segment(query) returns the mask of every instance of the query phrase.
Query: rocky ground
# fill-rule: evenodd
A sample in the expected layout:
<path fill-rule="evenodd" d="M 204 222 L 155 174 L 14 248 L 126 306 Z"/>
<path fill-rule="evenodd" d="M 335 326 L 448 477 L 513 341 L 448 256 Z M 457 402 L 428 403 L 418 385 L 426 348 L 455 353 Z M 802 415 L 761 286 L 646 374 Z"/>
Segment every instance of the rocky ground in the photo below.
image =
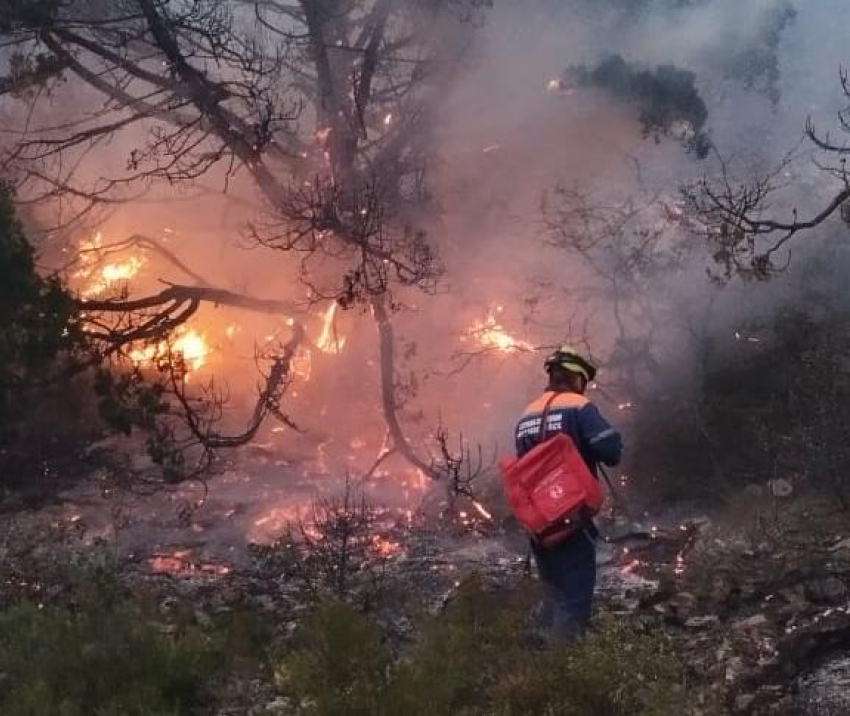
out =
<path fill-rule="evenodd" d="M 850 713 L 850 520 L 827 500 L 764 493 L 712 517 L 665 518 L 654 525 L 647 514 L 639 522 L 601 524 L 611 541 L 600 543 L 600 607 L 657 625 L 675 636 L 688 656 L 688 667 L 721 691 L 729 713 L 834 716 Z M 317 590 L 326 589 L 340 557 L 330 542 L 314 542 L 311 547 L 324 549 L 319 559 L 299 551 L 288 540 L 252 542 L 250 529 L 273 522 L 277 530 L 285 523 L 283 506 L 269 506 L 266 492 L 260 509 L 228 498 L 227 482 L 222 492 L 209 498 L 205 510 L 181 516 L 176 508 L 186 497 L 158 497 L 135 512 L 132 504 L 78 492 L 46 509 L 5 517 L 0 542 L 0 606 L 25 595 L 35 600 L 62 601 L 62 571 L 70 565 L 109 564 L 130 584 L 138 584 L 157 595 L 164 617 L 175 603 L 192 604 L 198 624 L 239 607 L 260 614 L 282 640 L 292 633 Z M 495 585 L 513 585 L 528 574 L 523 537 L 506 524 L 498 524 L 461 505 L 451 512 L 419 514 L 397 507 L 374 510 L 365 526 L 370 536 L 343 566 L 350 574 L 339 588 L 346 598 L 372 606 L 390 631 L 405 639 L 412 628 L 404 608 L 404 595 L 412 595 L 438 613 L 465 577 L 475 572 Z M 278 698 L 271 685 L 260 680 L 235 688 L 231 713 L 244 713 L 244 702 L 254 703 L 252 713 L 274 713 Z M 230 495 L 241 494 L 242 478 L 234 472 L 236 486 Z"/>

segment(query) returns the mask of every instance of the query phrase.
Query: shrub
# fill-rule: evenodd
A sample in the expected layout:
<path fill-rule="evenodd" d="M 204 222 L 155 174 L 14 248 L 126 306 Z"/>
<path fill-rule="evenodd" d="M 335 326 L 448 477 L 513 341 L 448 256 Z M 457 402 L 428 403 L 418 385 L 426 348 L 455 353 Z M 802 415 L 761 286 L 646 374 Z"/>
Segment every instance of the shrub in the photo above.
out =
<path fill-rule="evenodd" d="M 36 269 L 34 253 L 15 214 L 12 192 L 0 181 L 0 348 L 0 487 L 22 487 L 36 477 L 43 477 L 48 459 L 62 455 L 66 447 L 63 440 L 69 432 L 78 432 L 87 421 L 80 417 L 77 405 L 73 405 L 76 387 L 69 378 L 56 382 L 57 367 L 62 359 L 78 352 L 83 343 L 73 301 L 57 278 L 40 276 Z"/>
<path fill-rule="evenodd" d="M 659 633 L 647 633 L 612 617 L 603 619 L 581 644 L 542 651 L 527 635 L 525 621 L 532 595 L 525 589 L 514 592 L 489 590 L 476 579 L 462 585 L 443 614 L 423 619 L 419 639 L 394 660 L 377 622 L 340 604 L 324 605 L 306 625 L 298 647 L 282 661 L 280 685 L 300 704 L 300 713 L 322 716 L 357 714 L 424 716 L 434 714 L 462 714 L 466 716 L 508 716 L 531 713 L 564 715 L 631 716 L 689 713 L 685 704 L 696 696 L 683 692 L 687 681 L 669 639 Z"/>
<path fill-rule="evenodd" d="M 224 660 L 218 639 L 207 636 L 195 627 L 181 628 L 169 633 L 153 624 L 137 606 L 121 605 L 111 597 L 83 603 L 76 609 L 49 606 L 41 607 L 31 603 L 20 604 L 0 615 L 0 673 L 4 682 L 0 694 L 0 712 L 9 716 L 43 716 L 47 714 L 66 716 L 167 716 L 190 713 L 210 705 L 212 680 L 223 668 Z"/>
<path fill-rule="evenodd" d="M 341 602 L 326 602 L 319 606 L 306 621 L 296 650 L 285 658 L 277 671 L 277 680 L 280 686 L 303 704 L 306 712 L 330 716 L 367 716 L 384 713 L 382 701 L 389 684 L 390 654 L 382 640 L 380 631 L 374 621 Z"/>
<path fill-rule="evenodd" d="M 347 475 L 341 494 L 334 496 L 318 496 L 305 512 L 287 523 L 282 537 L 272 547 L 255 549 L 255 554 L 266 562 L 268 568 L 281 572 L 292 584 L 300 588 L 311 602 L 321 601 L 327 598 L 352 603 L 364 608 L 370 607 L 386 594 L 390 586 L 386 569 L 388 556 L 382 553 L 380 539 L 382 532 L 379 522 L 380 510 L 367 499 L 360 483 Z"/>
<path fill-rule="evenodd" d="M 818 489 L 828 489 L 846 510 L 850 507 L 850 454 L 846 442 L 846 426 L 850 420 L 850 341 L 847 330 L 850 314 L 846 308 L 820 306 L 817 312 L 793 307 L 779 308 L 767 319 L 752 323 L 744 332 L 757 341 L 740 340 L 723 350 L 712 350 L 697 389 L 678 389 L 678 399 L 664 400 L 662 395 L 634 415 L 635 434 L 631 450 L 631 466 L 641 480 L 646 494 L 662 498 L 693 497 L 720 497 L 749 483 L 759 483 L 778 476 L 798 479 Z M 654 485 L 646 481 L 650 476 L 658 480 Z"/>

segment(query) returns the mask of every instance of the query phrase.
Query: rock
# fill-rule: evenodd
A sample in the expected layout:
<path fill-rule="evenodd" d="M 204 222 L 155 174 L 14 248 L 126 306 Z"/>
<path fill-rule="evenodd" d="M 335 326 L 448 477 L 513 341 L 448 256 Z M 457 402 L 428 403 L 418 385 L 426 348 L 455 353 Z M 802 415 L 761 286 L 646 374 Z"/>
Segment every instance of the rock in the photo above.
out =
<path fill-rule="evenodd" d="M 789 694 L 785 694 L 775 701 L 773 705 L 773 712 L 781 716 L 798 716 L 798 712 L 794 708 L 793 697 Z"/>
<path fill-rule="evenodd" d="M 159 611 L 162 616 L 167 617 L 173 614 L 179 607 L 179 599 L 173 595 L 169 595 L 164 598 L 159 605 Z"/>
<path fill-rule="evenodd" d="M 737 696 L 734 703 L 734 710 L 737 712 L 747 712 L 750 708 L 755 700 L 755 694 L 742 694 Z"/>
<path fill-rule="evenodd" d="M 243 601 L 243 592 L 231 585 L 228 585 L 222 588 L 220 596 L 224 605 L 231 607 L 240 603 Z"/>
<path fill-rule="evenodd" d="M 846 716 L 850 711 L 850 657 L 845 657 L 827 663 L 806 675 L 799 681 L 795 703 L 800 713 L 804 713 L 808 716 Z"/>
<path fill-rule="evenodd" d="M 836 543 L 830 547 L 830 552 L 845 552 L 850 554 L 850 538 L 845 538 Z"/>
<path fill-rule="evenodd" d="M 788 604 L 793 605 L 802 609 L 808 605 L 808 600 L 806 596 L 804 585 L 796 585 L 793 587 L 786 587 L 781 589 L 777 592 L 778 596 Z"/>
<path fill-rule="evenodd" d="M 744 491 L 745 495 L 751 498 L 763 498 L 765 495 L 765 490 L 763 486 L 755 483 L 752 483 L 745 486 Z"/>
<path fill-rule="evenodd" d="M 132 470 L 139 472 L 143 472 L 152 470 L 156 468 L 156 465 L 152 457 L 146 453 L 136 453 L 131 456 L 130 463 Z"/>
<path fill-rule="evenodd" d="M 204 629 L 208 629 L 212 627 L 213 623 L 212 618 L 205 612 L 200 609 L 196 608 L 194 611 L 195 620 L 198 625 Z"/>
<path fill-rule="evenodd" d="M 847 586 L 842 580 L 837 577 L 827 577 L 827 578 L 808 583 L 806 586 L 806 596 L 813 602 L 823 604 L 836 604 L 843 603 L 846 599 L 848 592 Z"/>
<path fill-rule="evenodd" d="M 706 615 L 702 616 L 696 616 L 688 618 L 683 625 L 688 629 L 699 630 L 709 629 L 719 623 L 719 618 L 715 615 Z"/>
<path fill-rule="evenodd" d="M 293 712 L 293 705 L 291 699 L 284 697 L 279 697 L 265 705 L 265 712 L 273 714 L 284 714 Z"/>
<path fill-rule="evenodd" d="M 732 657 L 726 662 L 725 667 L 724 677 L 727 684 L 732 684 L 736 682 L 746 669 L 744 662 L 740 657 Z"/>
<path fill-rule="evenodd" d="M 783 498 L 790 497 L 794 491 L 793 485 L 788 479 L 778 478 L 769 481 L 768 485 L 771 495 L 777 498 Z"/>
<path fill-rule="evenodd" d="M 274 612 L 276 609 L 276 605 L 274 600 L 270 595 L 261 594 L 254 597 L 254 602 L 260 610 L 267 612 Z"/>
<path fill-rule="evenodd" d="M 692 614 L 696 607 L 697 603 L 697 598 L 690 592 L 683 591 L 675 594 L 668 600 L 668 604 L 672 612 L 682 619 L 686 619 Z"/>
<path fill-rule="evenodd" d="M 750 617 L 739 620 L 733 623 L 732 626 L 733 631 L 740 632 L 758 631 L 770 627 L 770 622 L 764 614 L 757 614 Z"/>
<path fill-rule="evenodd" d="M 722 576 L 718 576 L 713 579 L 711 585 L 708 596 L 713 602 L 722 604 L 728 601 L 734 592 L 734 587 L 726 577 Z"/>

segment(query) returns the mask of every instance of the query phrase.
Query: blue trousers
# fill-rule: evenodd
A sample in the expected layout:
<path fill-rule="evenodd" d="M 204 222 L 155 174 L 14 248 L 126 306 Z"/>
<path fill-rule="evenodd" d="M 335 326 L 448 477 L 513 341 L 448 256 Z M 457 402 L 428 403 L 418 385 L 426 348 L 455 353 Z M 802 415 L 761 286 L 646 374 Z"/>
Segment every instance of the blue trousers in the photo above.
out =
<path fill-rule="evenodd" d="M 539 613 L 539 625 L 551 633 L 554 638 L 573 641 L 581 635 L 590 620 L 596 577 L 596 550 L 594 541 L 584 528 L 564 542 L 549 549 L 533 548 L 535 559 L 541 579 L 547 587 L 549 594 Z"/>

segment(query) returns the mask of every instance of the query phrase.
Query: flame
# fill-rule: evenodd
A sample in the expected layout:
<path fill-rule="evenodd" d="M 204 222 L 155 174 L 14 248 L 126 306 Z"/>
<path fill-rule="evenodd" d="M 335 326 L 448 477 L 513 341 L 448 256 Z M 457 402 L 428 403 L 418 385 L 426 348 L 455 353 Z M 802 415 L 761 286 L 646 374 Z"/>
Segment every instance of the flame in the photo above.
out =
<path fill-rule="evenodd" d="M 169 348 L 172 355 L 179 354 L 189 372 L 195 372 L 205 365 L 212 350 L 203 334 L 194 329 L 188 328 L 181 328 L 176 333 L 176 337 L 171 344 L 165 341 L 135 348 L 129 352 L 130 360 L 138 366 L 151 366 L 155 365 L 169 354 Z"/>
<path fill-rule="evenodd" d="M 156 360 L 158 347 L 157 345 L 148 345 L 143 347 L 132 349 L 129 354 L 130 359 L 136 366 L 140 366 L 153 364 Z"/>
<path fill-rule="evenodd" d="M 334 301 L 325 312 L 322 319 L 323 320 L 322 331 L 316 343 L 317 346 L 322 352 L 330 354 L 338 354 L 342 352 L 346 342 L 346 338 L 338 335 L 335 320 L 338 304 Z"/>
<path fill-rule="evenodd" d="M 174 352 L 182 354 L 183 359 L 192 370 L 196 371 L 204 365 L 211 351 L 203 335 L 192 329 L 190 329 L 178 337 L 174 343 L 172 348 Z"/>
<path fill-rule="evenodd" d="M 526 341 L 520 340 L 510 335 L 499 321 L 496 314 L 502 312 L 503 308 L 499 306 L 489 312 L 484 320 L 475 322 L 468 331 L 468 335 L 478 341 L 479 345 L 486 350 L 496 350 L 504 353 L 526 351 L 533 351 L 535 347 Z"/>
<path fill-rule="evenodd" d="M 121 260 L 104 264 L 100 263 L 103 257 L 101 252 L 103 244 L 102 236 L 99 231 L 90 240 L 80 242 L 78 249 L 81 268 L 72 276 L 85 282 L 80 294 L 86 298 L 101 295 L 107 291 L 115 284 L 129 281 L 137 275 L 146 262 L 146 258 L 141 255 L 133 255 Z"/>
<path fill-rule="evenodd" d="M 372 547 L 379 558 L 387 559 L 396 556 L 402 551 L 402 547 L 400 543 L 386 538 L 379 535 L 374 535 L 372 539 Z"/>

